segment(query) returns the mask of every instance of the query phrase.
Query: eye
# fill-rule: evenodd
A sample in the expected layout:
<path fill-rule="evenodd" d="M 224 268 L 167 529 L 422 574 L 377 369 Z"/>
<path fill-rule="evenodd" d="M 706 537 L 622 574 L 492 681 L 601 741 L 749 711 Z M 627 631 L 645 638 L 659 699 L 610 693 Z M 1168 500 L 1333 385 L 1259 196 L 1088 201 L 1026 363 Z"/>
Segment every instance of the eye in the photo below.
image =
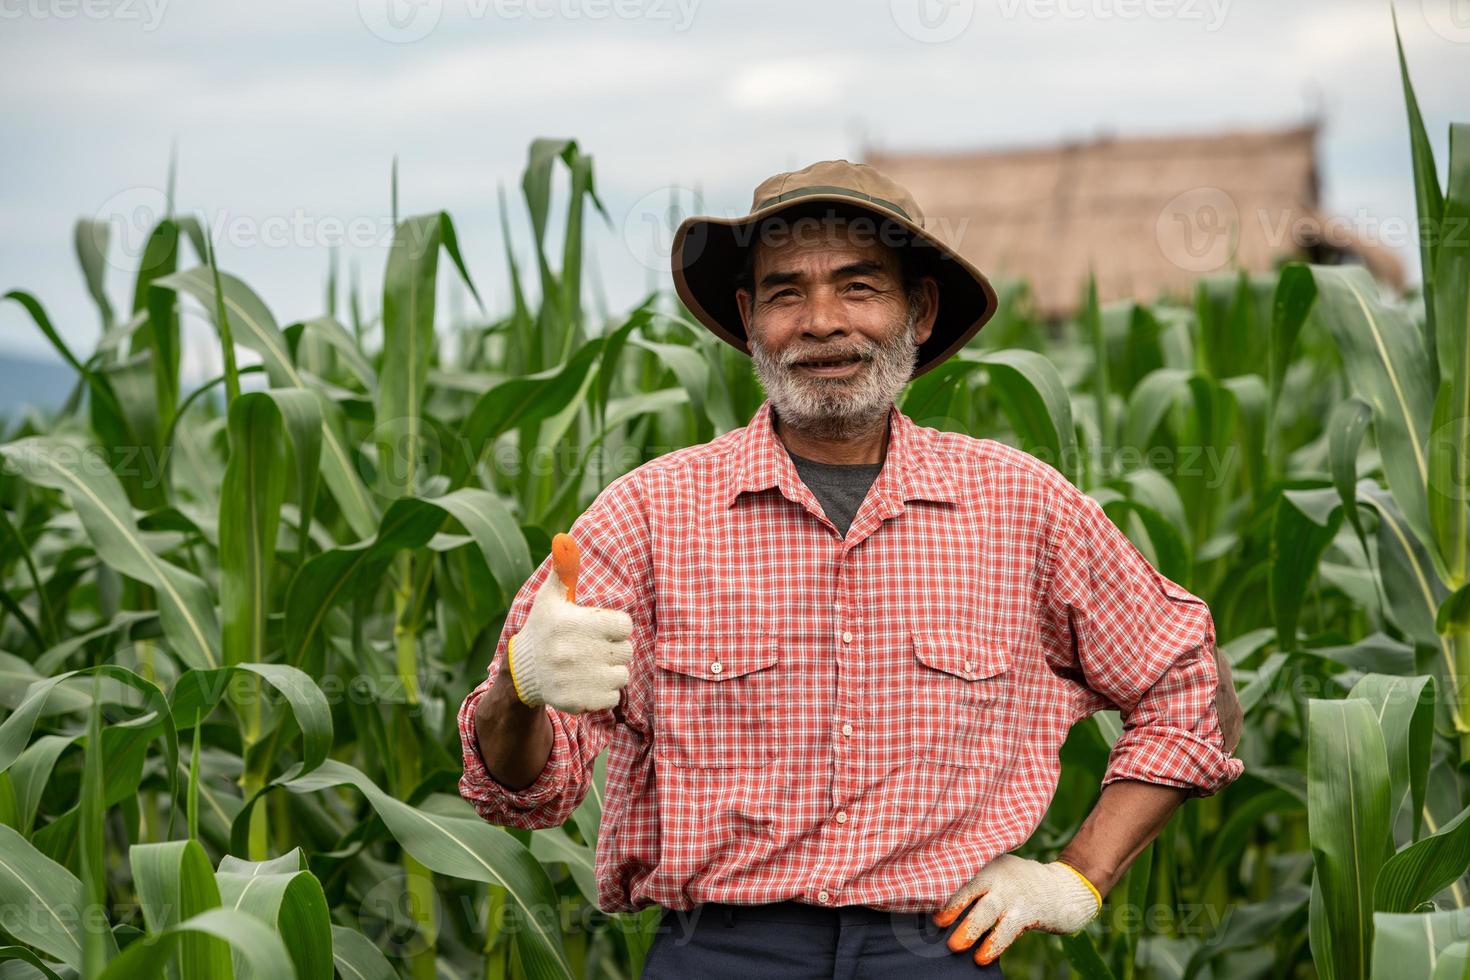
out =
<path fill-rule="evenodd" d="M 768 301 L 772 301 L 786 297 L 787 296 L 795 296 L 795 290 L 789 287 L 780 290 L 768 296 Z"/>
<path fill-rule="evenodd" d="M 874 291 L 872 286 L 870 284 L 863 282 L 855 282 L 850 285 L 849 289 L 859 289 L 867 291 Z"/>

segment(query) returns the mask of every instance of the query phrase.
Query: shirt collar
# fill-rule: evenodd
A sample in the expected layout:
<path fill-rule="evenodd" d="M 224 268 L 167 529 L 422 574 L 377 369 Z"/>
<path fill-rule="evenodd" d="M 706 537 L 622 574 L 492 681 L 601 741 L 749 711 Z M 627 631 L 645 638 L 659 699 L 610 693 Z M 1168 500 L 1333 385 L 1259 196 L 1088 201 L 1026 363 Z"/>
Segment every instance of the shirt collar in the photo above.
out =
<path fill-rule="evenodd" d="M 878 493 L 897 502 L 913 499 L 959 502 L 958 491 L 933 454 L 932 445 L 936 430 L 918 425 L 893 404 L 889 414 L 889 441 L 883 467 L 874 485 Z M 731 507 L 743 491 L 757 492 L 776 485 L 790 500 L 801 498 L 799 476 L 789 453 L 774 429 L 773 406 L 768 396 L 732 442 L 733 466 L 724 505 Z"/>

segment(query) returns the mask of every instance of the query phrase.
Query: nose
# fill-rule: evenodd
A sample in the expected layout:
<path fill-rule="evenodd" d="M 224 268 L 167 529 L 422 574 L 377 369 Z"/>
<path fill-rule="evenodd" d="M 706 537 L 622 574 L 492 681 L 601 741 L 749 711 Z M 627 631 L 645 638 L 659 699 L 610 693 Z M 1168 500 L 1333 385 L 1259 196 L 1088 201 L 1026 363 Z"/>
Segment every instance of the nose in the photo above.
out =
<path fill-rule="evenodd" d="M 824 289 L 813 290 L 809 296 L 807 304 L 807 315 L 804 330 L 805 335 L 818 339 L 823 339 L 832 334 L 846 332 L 846 322 L 836 290 Z"/>

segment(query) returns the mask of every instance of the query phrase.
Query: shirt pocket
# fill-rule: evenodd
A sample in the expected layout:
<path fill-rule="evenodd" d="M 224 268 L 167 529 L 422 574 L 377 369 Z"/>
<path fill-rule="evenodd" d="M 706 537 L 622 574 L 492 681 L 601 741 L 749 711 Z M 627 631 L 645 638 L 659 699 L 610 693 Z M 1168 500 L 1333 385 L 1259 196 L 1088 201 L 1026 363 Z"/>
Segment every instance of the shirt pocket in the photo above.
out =
<path fill-rule="evenodd" d="M 998 755 L 1006 750 L 1005 740 L 998 737 L 1000 718 L 1013 682 L 1009 646 L 974 629 L 934 627 L 911 631 L 913 653 L 909 735 L 909 747 L 914 757 L 922 761 L 966 768 L 1000 767 L 1005 762 Z"/>
<path fill-rule="evenodd" d="M 778 647 L 776 634 L 750 631 L 720 634 L 697 632 L 654 635 L 655 755 L 664 761 L 693 768 L 744 768 L 764 766 L 777 757 L 779 702 L 777 696 Z"/>

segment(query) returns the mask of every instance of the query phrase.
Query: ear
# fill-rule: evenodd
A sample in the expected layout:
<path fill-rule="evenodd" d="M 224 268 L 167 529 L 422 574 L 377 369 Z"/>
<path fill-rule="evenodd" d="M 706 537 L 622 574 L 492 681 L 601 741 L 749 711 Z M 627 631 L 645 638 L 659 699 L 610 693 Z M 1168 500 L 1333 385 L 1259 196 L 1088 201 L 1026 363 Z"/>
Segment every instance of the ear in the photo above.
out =
<path fill-rule="evenodd" d="M 753 310 L 753 294 L 749 290 L 742 288 L 737 288 L 735 295 L 737 305 L 748 346 L 751 333 Z"/>
<path fill-rule="evenodd" d="M 939 305 L 939 289 L 937 281 L 934 276 L 924 276 L 921 280 L 921 286 L 924 298 L 921 311 L 915 322 L 914 331 L 914 339 L 917 344 L 923 344 L 930 336 L 936 321 Z"/>

